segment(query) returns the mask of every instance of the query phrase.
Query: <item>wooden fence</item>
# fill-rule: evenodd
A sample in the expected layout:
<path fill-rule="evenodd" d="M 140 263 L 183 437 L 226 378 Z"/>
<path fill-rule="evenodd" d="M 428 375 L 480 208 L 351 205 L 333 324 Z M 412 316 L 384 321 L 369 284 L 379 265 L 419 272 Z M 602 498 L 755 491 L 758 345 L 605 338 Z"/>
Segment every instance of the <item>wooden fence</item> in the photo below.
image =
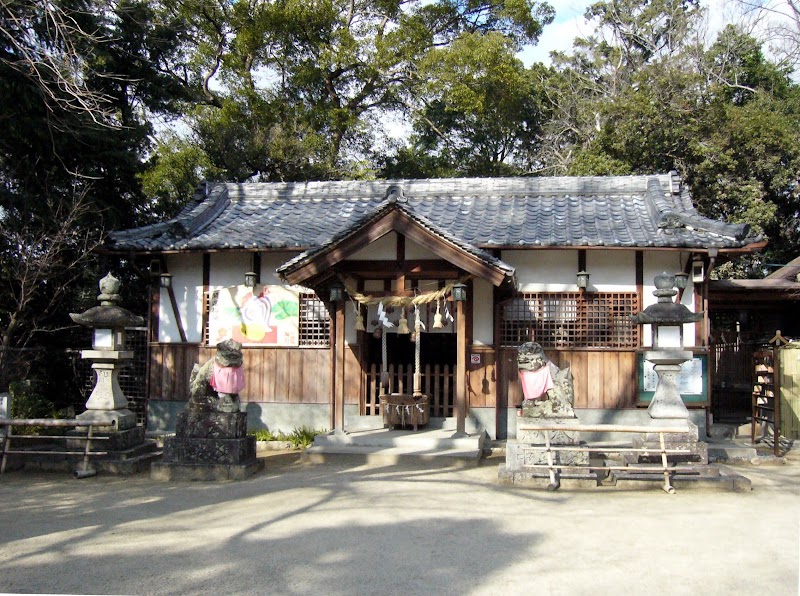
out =
<path fill-rule="evenodd" d="M 454 367 L 447 365 L 424 365 L 421 370 L 422 378 L 421 392 L 429 396 L 430 410 L 430 417 L 449 417 L 453 416 L 454 390 Z M 379 399 L 381 370 L 379 365 L 373 364 L 365 372 L 365 382 L 366 390 L 364 414 L 369 415 L 378 415 L 382 413 Z M 387 370 L 389 374 L 389 393 L 412 393 L 414 369 L 413 365 L 389 365 Z"/>
<path fill-rule="evenodd" d="M 715 420 L 737 420 L 744 422 L 750 415 L 751 397 L 753 386 L 753 354 L 757 346 L 753 343 L 747 342 L 733 342 L 731 343 L 714 343 L 710 348 L 711 402 L 711 411 Z"/>

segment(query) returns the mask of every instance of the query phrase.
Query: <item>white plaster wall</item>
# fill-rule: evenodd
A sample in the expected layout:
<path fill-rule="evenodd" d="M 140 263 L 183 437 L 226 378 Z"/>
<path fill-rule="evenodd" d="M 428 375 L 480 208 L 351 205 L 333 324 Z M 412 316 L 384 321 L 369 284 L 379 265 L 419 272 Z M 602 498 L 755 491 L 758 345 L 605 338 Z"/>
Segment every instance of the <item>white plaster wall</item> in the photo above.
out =
<path fill-rule="evenodd" d="M 405 254 L 407 260 L 437 259 L 441 258 L 428 248 L 409 239 L 406 239 Z"/>
<path fill-rule="evenodd" d="M 611 250 L 595 251 L 587 251 L 586 262 L 586 271 L 590 273 L 590 289 L 595 291 L 614 292 L 625 292 L 636 291 L 636 260 L 635 253 L 631 251 Z"/>
<path fill-rule="evenodd" d="M 578 252 L 574 250 L 538 250 L 536 251 L 503 251 L 500 258 L 508 264 L 516 268 L 516 273 L 518 284 L 518 290 L 522 292 L 559 292 L 576 290 L 576 275 L 578 271 Z"/>
<path fill-rule="evenodd" d="M 252 269 L 252 257 L 250 253 L 237 252 L 235 253 L 215 253 L 211 255 L 210 262 L 210 275 L 209 282 L 210 290 L 220 289 L 244 284 L 244 274 Z"/>
<path fill-rule="evenodd" d="M 397 235 L 394 231 L 388 233 L 357 252 L 350 256 L 348 260 L 395 260 L 397 256 L 396 248 L 397 244 Z"/>
<path fill-rule="evenodd" d="M 178 307 L 178 311 L 188 342 L 200 342 L 202 338 L 202 255 L 167 255 L 167 269 L 172 275 L 172 285 Z M 159 342 L 181 342 L 178 325 L 174 315 L 168 291 L 162 288 L 160 292 L 159 315 Z"/>
<path fill-rule="evenodd" d="M 473 343 L 484 345 L 492 345 L 494 332 L 493 317 L 493 287 L 489 282 L 479 279 L 475 279 L 473 285 Z"/>
<path fill-rule="evenodd" d="M 260 274 L 261 283 L 268 285 L 285 285 L 276 272 L 278 268 L 291 259 L 297 256 L 297 252 L 281 252 L 277 253 L 261 253 L 261 269 Z"/>

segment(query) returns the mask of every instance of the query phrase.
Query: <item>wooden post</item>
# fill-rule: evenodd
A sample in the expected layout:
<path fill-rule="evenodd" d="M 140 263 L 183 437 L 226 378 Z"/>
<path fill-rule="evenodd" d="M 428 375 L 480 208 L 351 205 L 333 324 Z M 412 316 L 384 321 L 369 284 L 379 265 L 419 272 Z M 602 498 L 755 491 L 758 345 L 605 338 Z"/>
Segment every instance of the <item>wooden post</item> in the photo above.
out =
<path fill-rule="evenodd" d="M 773 453 L 776 458 L 780 455 L 781 417 L 781 389 L 780 380 L 781 370 L 780 341 L 773 346 L 773 373 L 772 377 L 774 398 L 773 403 L 774 410 L 773 415 Z"/>
<path fill-rule="evenodd" d="M 344 432 L 344 410 L 345 376 L 344 372 L 345 360 L 345 301 L 335 302 L 334 339 L 334 358 L 332 380 L 332 420 L 334 432 L 339 433 Z"/>
<path fill-rule="evenodd" d="M 465 436 L 466 396 L 466 322 L 464 303 L 460 301 L 456 302 L 457 350 L 456 377 L 455 392 L 455 413 L 457 424 L 457 429 L 454 436 Z"/>

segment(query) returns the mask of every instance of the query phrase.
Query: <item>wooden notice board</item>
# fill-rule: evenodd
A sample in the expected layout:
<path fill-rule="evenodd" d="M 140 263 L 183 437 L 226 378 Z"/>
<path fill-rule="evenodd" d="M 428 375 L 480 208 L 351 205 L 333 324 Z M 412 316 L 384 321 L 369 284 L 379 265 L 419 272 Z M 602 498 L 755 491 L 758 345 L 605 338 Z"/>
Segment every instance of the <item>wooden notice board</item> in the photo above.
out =
<path fill-rule="evenodd" d="M 689 407 L 700 407 L 709 405 L 708 376 L 708 353 L 701 349 L 693 350 L 691 347 L 686 349 L 693 352 L 693 359 L 683 363 L 677 379 L 678 390 L 685 404 Z M 645 360 L 643 350 L 637 353 L 638 401 L 638 405 L 648 405 L 652 399 L 657 385 L 657 375 L 653 368 L 653 364 Z"/>

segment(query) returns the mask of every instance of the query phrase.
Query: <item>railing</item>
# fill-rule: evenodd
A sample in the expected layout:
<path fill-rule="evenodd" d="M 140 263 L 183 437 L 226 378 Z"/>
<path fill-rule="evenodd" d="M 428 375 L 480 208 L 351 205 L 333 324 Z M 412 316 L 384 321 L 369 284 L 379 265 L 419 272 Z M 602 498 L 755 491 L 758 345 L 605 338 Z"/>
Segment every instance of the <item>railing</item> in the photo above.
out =
<path fill-rule="evenodd" d="M 430 417 L 448 417 L 453 416 L 453 403 L 455 366 L 437 365 L 424 365 L 421 371 L 421 392 L 429 396 L 430 412 Z M 373 364 L 365 372 L 366 380 L 365 415 L 377 415 L 382 414 L 380 403 L 380 380 L 381 374 L 380 365 Z M 401 365 L 388 365 L 389 381 L 389 388 L 388 393 L 412 393 L 414 369 L 413 365 Z"/>
<path fill-rule="evenodd" d="M 8 455 L 12 454 L 27 455 L 74 455 L 80 452 L 73 450 L 57 450 L 11 449 L 11 439 L 32 439 L 40 441 L 49 440 L 85 440 L 86 444 L 83 453 L 83 460 L 80 468 L 73 473 L 76 478 L 84 478 L 96 475 L 96 471 L 89 466 L 89 457 L 108 454 L 104 451 L 91 451 L 92 441 L 109 440 L 106 436 L 93 436 L 94 427 L 99 425 L 95 422 L 72 419 L 20 419 L 0 418 L 0 427 L 5 427 L 6 431 L 3 436 L 2 460 L 0 464 L 0 474 L 5 473 Z M 60 435 L 37 435 L 13 434 L 14 426 L 49 428 L 87 428 L 87 436 L 73 435 L 67 437 Z"/>
<path fill-rule="evenodd" d="M 559 487 L 558 472 L 566 469 L 575 470 L 608 471 L 618 470 L 633 471 L 644 474 L 663 474 L 662 490 L 673 495 L 675 490 L 671 483 L 672 474 L 682 472 L 695 472 L 694 468 L 670 465 L 667 455 L 685 455 L 691 452 L 687 449 L 668 449 L 663 435 L 680 433 L 681 429 L 670 427 L 631 426 L 608 424 L 589 425 L 579 424 L 543 424 L 520 424 L 516 431 L 538 431 L 544 434 L 545 445 L 526 445 L 521 447 L 522 450 L 545 451 L 547 459 L 547 464 L 525 464 L 526 468 L 545 468 L 549 471 L 551 491 Z M 614 448 L 614 452 L 637 453 L 652 453 L 656 450 L 661 456 L 661 464 L 645 465 L 639 464 L 634 468 L 627 466 L 606 465 L 602 466 L 563 464 L 555 463 L 553 455 L 556 451 L 598 453 L 609 452 L 609 447 L 590 447 L 571 445 L 551 445 L 550 432 L 579 432 L 655 433 L 659 434 L 659 449 L 647 448 Z"/>

